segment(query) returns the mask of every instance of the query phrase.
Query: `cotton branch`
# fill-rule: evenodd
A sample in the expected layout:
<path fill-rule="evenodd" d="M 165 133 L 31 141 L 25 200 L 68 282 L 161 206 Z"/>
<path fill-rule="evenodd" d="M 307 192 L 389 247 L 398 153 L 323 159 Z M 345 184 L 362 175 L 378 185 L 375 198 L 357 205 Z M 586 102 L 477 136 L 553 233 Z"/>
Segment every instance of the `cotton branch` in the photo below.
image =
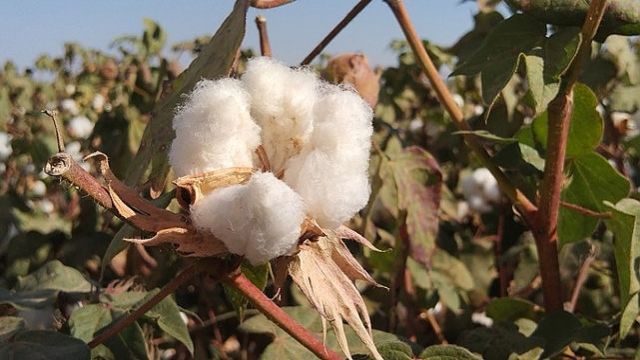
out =
<path fill-rule="evenodd" d="M 121 318 L 114 324 L 107 328 L 88 343 L 89 348 L 94 348 L 103 343 L 113 336 L 117 334 L 133 323 L 165 298 L 173 293 L 183 284 L 194 277 L 199 272 L 203 270 L 197 263 L 191 265 L 185 269 L 162 288 L 159 292 L 137 309 L 131 313 Z"/>
<path fill-rule="evenodd" d="M 562 186 L 564 179 L 564 165 L 571 117 L 573 110 L 573 88 L 579 76 L 582 65 L 590 56 L 591 48 L 591 42 L 597 30 L 607 5 L 607 0 L 592 0 L 582 30 L 582 42 L 575 58 L 561 81 L 559 94 L 551 101 L 548 108 L 549 118 L 547 149 L 543 181 L 540 190 L 539 210 L 536 226 L 532 229 L 538 248 L 546 311 L 562 310 L 563 305 L 562 287 L 560 280 L 558 257 L 557 236 L 558 219 Z"/>
<path fill-rule="evenodd" d="M 266 19 L 263 15 L 258 15 L 255 20 L 256 24 L 259 34 L 260 42 L 261 56 L 272 57 L 272 53 L 269 39 L 267 29 Z"/>
<path fill-rule="evenodd" d="M 503 172 L 492 160 L 490 156 L 475 136 L 471 133 L 472 129 L 466 121 L 462 112 L 445 83 L 440 76 L 436 67 L 427 52 L 411 21 L 403 0 L 385 0 L 393 12 L 407 39 L 421 67 L 434 89 L 440 102 L 451 117 L 456 127 L 463 132 L 463 136 L 466 143 L 476 154 L 496 179 L 501 189 L 518 208 L 522 215 L 530 226 L 535 222 L 533 218 L 537 208 L 520 190 L 516 188 Z"/>
<path fill-rule="evenodd" d="M 320 42 L 305 58 L 300 64 L 302 66 L 310 64 L 335 37 L 371 2 L 371 0 L 362 0 L 356 4 L 347 14 Z"/>
<path fill-rule="evenodd" d="M 588 272 L 592 263 L 596 257 L 596 249 L 594 245 L 591 245 L 588 252 L 587 252 L 579 269 L 572 292 L 570 301 L 565 308 L 568 312 L 574 312 L 577 305 L 578 300 L 580 292 L 587 278 Z"/>

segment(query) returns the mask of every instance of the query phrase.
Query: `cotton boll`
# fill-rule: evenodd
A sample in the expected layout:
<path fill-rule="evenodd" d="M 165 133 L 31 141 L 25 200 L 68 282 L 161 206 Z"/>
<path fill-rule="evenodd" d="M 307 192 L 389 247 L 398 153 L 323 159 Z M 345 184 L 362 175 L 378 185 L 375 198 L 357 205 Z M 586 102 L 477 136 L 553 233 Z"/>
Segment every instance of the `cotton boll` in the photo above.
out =
<path fill-rule="evenodd" d="M 454 102 L 458 105 L 459 108 L 462 108 L 464 105 L 464 98 L 459 94 L 453 94 L 453 98 Z"/>
<path fill-rule="evenodd" d="M 313 112 L 314 104 L 320 82 L 315 74 L 306 70 L 294 70 L 274 60 L 265 57 L 261 57 L 250 60 L 247 65 L 247 69 L 241 80 L 251 97 L 251 113 L 258 124 L 262 129 L 262 143 L 269 158 L 272 169 L 276 174 L 283 169 L 287 160 L 298 153 L 307 140 L 312 128 Z"/>
<path fill-rule="evenodd" d="M 491 207 L 484 198 L 480 195 L 473 195 L 467 198 L 467 202 L 469 203 L 469 207 L 473 210 L 482 213 L 486 213 L 490 211 L 491 211 Z"/>
<path fill-rule="evenodd" d="M 60 106 L 63 111 L 72 115 L 76 115 L 79 113 L 79 109 L 77 104 L 74 99 L 66 98 L 68 99 L 64 99 L 60 102 Z"/>
<path fill-rule="evenodd" d="M 315 105 L 314 112 L 314 125 L 308 148 L 302 153 L 291 159 L 287 165 L 284 178 L 303 198 L 309 213 L 322 227 L 335 228 L 352 217 L 367 204 L 370 192 L 368 177 L 368 164 L 372 130 L 372 112 L 368 104 L 352 91 L 335 86 L 326 86 L 322 91 L 322 95 Z"/>
<path fill-rule="evenodd" d="M 71 137 L 81 139 L 85 139 L 89 137 L 93 131 L 94 125 L 86 116 L 77 116 L 72 118 L 67 125 L 67 131 Z"/>
<path fill-rule="evenodd" d="M 372 122 L 373 113 L 367 103 L 355 92 L 335 86 L 327 86 L 324 90 L 324 94 L 317 102 L 314 109 L 315 121 L 310 143 L 312 147 L 338 157 L 351 156 L 364 157 L 368 160 L 371 143 L 371 136 L 373 131 Z M 357 165 L 364 166 L 368 164 L 361 161 Z"/>
<path fill-rule="evenodd" d="M 41 197 L 45 195 L 47 190 L 46 185 L 43 181 L 39 180 L 36 180 L 31 186 L 30 191 L 33 196 L 37 197 Z"/>
<path fill-rule="evenodd" d="M 253 120 L 250 114 L 249 96 L 238 80 L 230 79 L 224 79 L 216 81 L 204 80 L 198 83 L 186 102 L 180 108 L 174 118 L 173 125 L 176 135 L 169 154 L 169 160 L 177 176 L 201 173 L 229 167 L 252 167 L 254 151 L 260 143 L 260 128 Z"/>
<path fill-rule="evenodd" d="M 232 253 L 245 256 L 251 263 L 255 265 L 264 263 L 274 258 L 291 252 L 296 246 L 305 216 L 303 201 L 290 187 L 271 173 L 256 173 L 251 178 L 249 182 L 243 185 L 235 185 L 219 189 L 207 195 L 191 207 L 191 218 L 199 229 L 208 231 L 224 242 L 228 250 Z"/>
<path fill-rule="evenodd" d="M 105 97 L 101 94 L 96 94 L 92 100 L 92 107 L 96 112 L 100 112 L 104 109 L 105 101 Z"/>
<path fill-rule="evenodd" d="M 13 150 L 11 144 L 11 142 L 12 136 L 4 132 L 0 132 L 0 161 L 4 161 L 12 154 Z"/>
<path fill-rule="evenodd" d="M 303 199 L 309 214 L 317 221 L 320 226 L 331 229 L 336 228 L 352 217 L 367 204 L 370 193 L 370 188 L 367 171 L 362 164 L 346 159 L 337 159 L 319 150 L 315 150 L 308 153 L 295 157 L 289 163 L 284 179 Z M 362 162 L 362 158 L 357 160 Z"/>

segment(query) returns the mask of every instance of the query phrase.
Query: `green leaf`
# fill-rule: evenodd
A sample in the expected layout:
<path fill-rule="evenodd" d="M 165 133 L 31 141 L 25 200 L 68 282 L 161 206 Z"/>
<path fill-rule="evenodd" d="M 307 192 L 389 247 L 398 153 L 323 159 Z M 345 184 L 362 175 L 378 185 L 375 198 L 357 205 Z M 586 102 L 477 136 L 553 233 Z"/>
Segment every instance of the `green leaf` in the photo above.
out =
<path fill-rule="evenodd" d="M 55 290 L 67 292 L 90 292 L 93 286 L 80 272 L 73 268 L 65 266 L 59 260 L 54 260 L 49 262 L 28 276 L 19 278 L 16 288 L 17 291 L 48 290 Z"/>
<path fill-rule="evenodd" d="M 615 203 L 629 194 L 630 182 L 622 175 L 602 156 L 594 152 L 590 152 L 575 158 L 568 164 L 568 173 L 570 177 L 570 183 L 562 192 L 562 200 L 597 212 L 604 212 L 608 210 L 603 201 Z M 559 215 L 558 235 L 561 246 L 570 243 L 581 240 L 591 235 L 600 221 L 596 218 L 587 216 L 568 208 L 561 207 Z"/>
<path fill-rule="evenodd" d="M 148 54 L 153 55 L 159 54 L 163 47 L 166 41 L 166 32 L 161 28 L 159 24 L 152 20 L 147 18 L 143 20 L 145 30 L 144 31 L 142 40 Z"/>
<path fill-rule="evenodd" d="M 419 358 L 423 360 L 479 360 L 483 358 L 462 347 L 457 346 L 453 345 L 435 345 L 427 348 L 421 353 Z"/>
<path fill-rule="evenodd" d="M 266 287 L 268 279 L 268 264 L 263 265 L 253 266 L 247 261 L 243 261 L 241 268 L 242 273 L 257 287 L 262 290 Z M 238 317 L 242 322 L 244 319 L 244 314 L 248 301 L 244 295 L 234 288 L 229 286 L 223 285 L 226 297 L 231 304 L 238 315 Z"/>
<path fill-rule="evenodd" d="M 533 320 L 537 320 L 538 314 L 535 309 L 536 305 L 533 303 L 523 299 L 504 297 L 502 298 L 494 299 L 486 306 L 486 315 L 493 319 L 496 322 L 512 322 L 521 318 L 525 318 Z"/>
<path fill-rule="evenodd" d="M 538 323 L 538 326 L 531 336 L 533 338 L 541 338 L 544 342 L 544 352 L 543 357 L 551 357 L 563 351 L 565 347 L 574 342 L 578 342 L 595 343 L 609 334 L 608 327 L 601 325 L 583 325 L 579 319 L 574 315 L 565 311 L 557 311 L 547 315 Z"/>
<path fill-rule="evenodd" d="M 22 318 L 10 316 L 4 316 L 0 318 L 0 341 L 4 341 L 6 339 L 10 337 L 17 332 L 23 330 L 25 327 L 25 322 Z"/>
<path fill-rule="evenodd" d="M 573 96 L 573 102 L 574 106 L 571 119 L 566 152 L 566 157 L 570 159 L 583 154 L 589 153 L 601 143 L 604 128 L 603 121 L 596 109 L 597 103 L 597 99 L 594 93 L 585 85 L 581 84 L 577 84 L 574 89 Z M 548 112 L 546 111 L 534 119 L 532 127 L 535 140 L 546 150 L 548 124 Z"/>
<path fill-rule="evenodd" d="M 471 134 L 478 137 L 496 142 L 497 143 L 511 144 L 518 141 L 514 138 L 509 138 L 498 136 L 486 130 L 474 130 L 472 131 L 458 131 L 451 133 L 454 135 L 458 135 Z"/>
<path fill-rule="evenodd" d="M 479 50 L 466 61 L 455 69 L 452 75 L 474 75 L 480 72 L 482 83 L 482 95 L 484 102 L 490 105 L 509 81 L 515 72 L 522 55 L 534 48 L 541 45 L 545 38 L 546 30 L 545 25 L 526 15 L 517 14 L 497 25 L 495 29 L 487 36 Z"/>
<path fill-rule="evenodd" d="M 170 296 L 165 298 L 146 313 L 145 317 L 154 320 L 163 331 L 185 345 L 192 355 L 193 354 L 194 348 L 187 326 L 181 317 L 179 308 L 172 296 Z M 155 289 L 155 291 L 151 291 L 143 301 L 145 302 L 160 291 Z"/>
<path fill-rule="evenodd" d="M 18 309 L 37 308 L 43 308 L 54 304 L 58 292 L 54 290 L 50 290 L 22 291 L 18 292 L 12 291 L 6 289 L 0 288 L 0 304 L 8 304 Z"/>
<path fill-rule="evenodd" d="M 172 84 L 173 91 L 156 105 L 153 112 L 155 116 L 146 128 L 137 154 L 128 168 L 126 183 L 131 185 L 139 182 L 151 163 L 152 169 L 149 179 L 155 184 L 163 184 L 169 170 L 167 154 L 174 136 L 172 125 L 174 110 L 183 100 L 183 95 L 191 91 L 197 82 L 203 79 L 213 79 L 228 75 L 237 51 L 240 46 L 245 33 L 246 13 L 248 6 L 248 0 L 237 0 L 234 8 L 208 44 L 204 46 L 198 57 L 189 66 Z"/>
<path fill-rule="evenodd" d="M 625 306 L 621 316 L 620 323 L 620 338 L 622 339 L 626 338 L 633 325 L 637 322 L 637 318 L 640 313 L 640 298 L 639 293 L 635 293 L 630 299 Z"/>
<path fill-rule="evenodd" d="M 410 345 L 403 342 L 395 341 L 389 342 L 384 342 L 377 344 L 377 348 L 381 356 L 386 360 L 411 360 L 415 359 L 413 355 L 413 351 Z M 375 359 L 371 355 L 364 357 L 354 356 L 354 359 L 371 360 Z"/>
<path fill-rule="evenodd" d="M 40 360 L 43 359 L 58 360 L 85 359 L 90 359 L 90 349 L 85 343 L 78 339 L 54 331 L 32 330 L 17 333 L 10 341 L 0 343 L 0 359 Z"/>
<path fill-rule="evenodd" d="M 526 68 L 526 75 L 529 86 L 529 90 L 535 104 L 535 109 L 537 113 L 544 111 L 549 103 L 558 93 L 560 76 L 564 73 L 577 53 L 578 48 L 581 40 L 580 28 L 561 28 L 549 38 L 545 40 L 543 48 L 535 50 L 524 56 Z"/>
<path fill-rule="evenodd" d="M 94 338 L 96 332 L 103 327 L 111 323 L 112 318 L 110 310 L 102 304 L 88 304 L 73 311 L 69 319 L 70 334 L 75 337 L 80 339 L 88 343 L 90 341 Z"/>
<path fill-rule="evenodd" d="M 459 338 L 457 343 L 473 352 L 481 354 L 484 359 L 506 359 L 514 355 L 524 354 L 534 349 L 541 347 L 541 340 L 533 338 L 527 337 L 521 332 L 515 324 L 511 323 L 495 323 L 491 328 L 482 327 L 463 332 Z"/>
<path fill-rule="evenodd" d="M 582 26 L 589 7 L 589 2 L 580 0 L 505 0 L 513 8 L 519 10 L 536 18 L 543 22 L 556 25 L 567 26 Z M 636 35 L 640 34 L 640 3 L 636 0 L 610 0 L 606 11 L 595 38 L 601 41 L 611 34 L 630 35 Z"/>
<path fill-rule="evenodd" d="M 260 359 L 296 360 L 297 359 L 313 359 L 316 357 L 312 353 L 300 344 L 262 314 L 252 317 L 243 322 L 239 327 L 241 331 L 252 333 L 268 334 L 272 336 L 273 340 L 261 355 Z M 322 339 L 322 324 L 320 316 L 314 309 L 297 305 L 296 307 L 282 307 L 284 311 L 301 325 L 315 334 L 317 338 Z M 352 329 L 347 326 L 345 328 L 348 344 L 352 354 L 369 354 L 367 348 L 360 340 Z M 386 333 L 381 331 L 373 330 L 373 338 L 375 344 L 383 344 L 393 342 L 402 342 L 396 335 Z M 333 332 L 328 332 L 325 344 L 326 346 L 340 353 L 336 338 Z"/>
<path fill-rule="evenodd" d="M 398 209 L 406 212 L 406 228 L 409 239 L 409 252 L 411 257 L 425 266 L 429 266 L 431 254 L 435 248 L 435 242 L 439 225 L 438 212 L 442 188 L 442 174 L 439 166 L 435 159 L 426 151 L 418 147 L 413 146 L 402 150 L 398 155 L 391 157 L 387 164 L 393 175 L 393 179 L 397 187 L 398 201 Z"/>
<path fill-rule="evenodd" d="M 615 261 L 617 269 L 620 297 L 621 308 L 626 311 L 632 309 L 626 309 L 632 295 L 640 292 L 640 283 L 638 279 L 638 272 L 637 263 L 640 256 L 640 203 L 636 200 L 627 198 L 619 201 L 615 204 L 607 203 L 611 210 L 612 214 L 612 218 L 606 221 L 607 228 L 613 232 L 615 237 L 614 246 Z"/>

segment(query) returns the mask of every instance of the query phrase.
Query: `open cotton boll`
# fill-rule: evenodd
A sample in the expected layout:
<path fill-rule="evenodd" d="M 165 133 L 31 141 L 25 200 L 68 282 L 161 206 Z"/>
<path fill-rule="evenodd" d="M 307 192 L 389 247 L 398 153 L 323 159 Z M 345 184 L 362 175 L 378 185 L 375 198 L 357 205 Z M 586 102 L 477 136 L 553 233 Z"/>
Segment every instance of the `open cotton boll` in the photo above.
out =
<path fill-rule="evenodd" d="M 273 170 L 276 174 L 283 169 L 287 160 L 299 152 L 302 146 L 307 140 L 312 128 L 314 102 L 317 96 L 317 89 L 320 82 L 315 74 L 307 70 L 297 70 L 291 69 L 275 60 L 263 57 L 253 59 L 248 62 L 246 71 L 242 78 L 242 82 L 251 96 L 251 114 L 263 130 L 262 135 L 262 144 L 269 159 Z"/>
<path fill-rule="evenodd" d="M 326 86 L 314 109 L 314 126 L 309 145 L 305 151 L 291 159 L 287 165 L 284 178 L 303 198 L 309 214 L 317 220 L 321 227 L 335 228 L 352 217 L 367 204 L 370 192 L 368 177 L 368 164 L 372 130 L 372 112 L 369 106 L 354 92 L 335 86 Z"/>
<path fill-rule="evenodd" d="M 8 134 L 4 132 L 0 132 L 0 161 L 4 161 L 11 155 L 13 151 L 11 143 L 12 137 Z"/>
<path fill-rule="evenodd" d="M 373 114 L 371 108 L 361 97 L 351 90 L 332 85 L 324 86 L 322 95 L 315 105 L 314 110 L 314 125 L 310 142 L 312 147 L 339 157 L 348 156 L 364 156 L 368 160 L 371 143 L 371 136 L 373 132 L 372 121 Z M 367 166 L 368 163 L 360 161 L 360 165 Z"/>
<path fill-rule="evenodd" d="M 70 136 L 74 138 L 80 139 L 84 139 L 88 138 L 91 134 L 93 130 L 94 126 L 90 119 L 85 116 L 76 116 L 71 119 L 67 125 L 67 130 Z"/>
<path fill-rule="evenodd" d="M 302 154 L 292 159 L 289 163 L 284 179 L 303 199 L 309 214 L 317 221 L 319 225 L 325 228 L 335 229 L 352 217 L 367 204 L 370 193 L 370 188 L 367 171 L 362 165 L 355 162 L 338 159 L 319 150 L 315 150 L 306 154 Z"/>
<path fill-rule="evenodd" d="M 224 242 L 228 250 L 232 253 L 245 256 L 248 261 L 255 265 L 264 263 L 276 257 L 290 253 L 297 244 L 305 214 L 304 207 L 302 200 L 287 184 L 275 177 L 272 172 L 254 174 L 248 183 L 241 185 L 235 185 L 219 189 L 207 195 L 201 200 L 191 206 L 191 218 L 199 229 L 208 231 Z"/>
<path fill-rule="evenodd" d="M 176 135 L 169 154 L 169 160 L 177 176 L 181 176 L 206 172 L 229 167 L 251 167 L 253 163 L 253 153 L 260 143 L 260 128 L 253 120 L 250 114 L 249 96 L 238 80 L 230 79 L 223 79 L 215 81 L 205 80 L 199 82 L 184 104 L 179 109 L 174 118 L 173 125 Z"/>

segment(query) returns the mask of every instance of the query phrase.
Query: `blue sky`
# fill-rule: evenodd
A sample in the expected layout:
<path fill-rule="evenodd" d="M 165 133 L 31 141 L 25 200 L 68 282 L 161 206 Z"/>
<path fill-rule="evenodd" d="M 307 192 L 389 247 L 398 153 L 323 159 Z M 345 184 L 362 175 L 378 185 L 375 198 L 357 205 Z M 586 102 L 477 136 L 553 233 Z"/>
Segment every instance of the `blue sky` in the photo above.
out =
<path fill-rule="evenodd" d="M 127 34 L 140 34 L 142 30 L 142 19 L 146 17 L 158 21 L 169 34 L 168 44 L 190 39 L 200 35 L 212 34 L 222 22 L 234 4 L 232 0 L 198 0 L 184 1 L 119 0 L 97 1 L 62 0 L 54 1 L 15 0 L 0 1 L 0 13 L 4 14 L 0 27 L 0 64 L 10 59 L 22 67 L 31 64 L 37 56 L 43 53 L 58 55 L 62 53 L 62 44 L 67 41 L 74 41 L 83 45 L 99 49 L 106 49 L 114 37 Z M 291 64 L 299 62 L 317 43 L 349 10 L 357 2 L 348 0 L 298 0 L 293 4 L 269 10 L 250 9 L 244 46 L 259 49 L 257 33 L 254 22 L 255 15 L 262 14 L 267 18 L 270 39 L 275 57 Z M 361 51 L 368 55 L 373 66 L 394 64 L 395 58 L 389 47 L 391 41 L 402 37 L 402 33 L 386 4 L 381 0 L 374 0 L 334 41 L 325 51 L 332 53 L 351 51 Z M 458 0 L 405 0 L 420 36 L 440 44 L 450 44 L 471 28 L 476 7 L 475 2 L 462 3 Z"/>

